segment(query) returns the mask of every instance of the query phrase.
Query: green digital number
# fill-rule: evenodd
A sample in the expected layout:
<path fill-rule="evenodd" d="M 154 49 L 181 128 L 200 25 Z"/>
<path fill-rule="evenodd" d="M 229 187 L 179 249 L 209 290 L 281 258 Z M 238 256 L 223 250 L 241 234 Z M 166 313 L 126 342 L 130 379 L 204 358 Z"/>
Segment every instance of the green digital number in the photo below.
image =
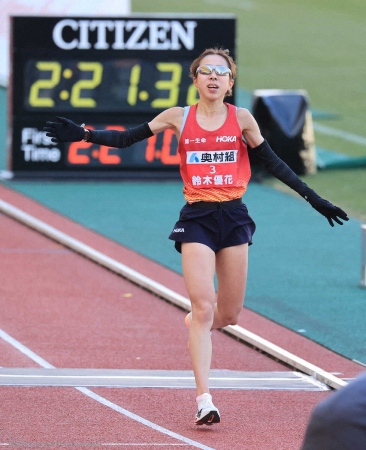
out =
<path fill-rule="evenodd" d="M 141 69 L 141 65 L 137 64 L 132 67 L 130 77 L 130 83 L 127 96 L 127 101 L 129 105 L 134 106 L 136 105 L 138 94 L 138 86 L 140 79 Z"/>
<path fill-rule="evenodd" d="M 73 86 L 71 92 L 70 100 L 70 104 L 74 107 L 79 108 L 93 108 L 96 106 L 96 102 L 94 99 L 87 97 L 81 97 L 82 90 L 93 90 L 101 83 L 102 79 L 103 71 L 103 67 L 101 63 L 95 62 L 81 62 L 76 65 L 83 72 L 91 72 L 92 74 L 91 79 L 82 79 L 76 82 Z"/>
<path fill-rule="evenodd" d="M 199 99 L 198 91 L 194 84 L 192 83 L 189 87 L 187 93 L 187 105 L 193 105 L 197 103 Z"/>
<path fill-rule="evenodd" d="M 182 68 L 181 64 L 177 63 L 157 63 L 156 66 L 160 72 L 171 72 L 171 80 L 160 80 L 155 83 L 156 89 L 160 90 L 164 90 L 169 92 L 168 98 L 158 98 L 152 101 L 151 106 L 154 108 L 167 108 L 172 107 L 177 105 L 179 96 L 179 90 L 181 79 L 182 72 Z"/>
<path fill-rule="evenodd" d="M 57 62 L 53 61 L 46 61 L 42 62 L 36 62 L 36 68 L 41 72 L 50 72 L 50 78 L 42 78 L 33 83 L 30 89 L 29 102 L 30 106 L 35 107 L 54 107 L 55 103 L 51 97 L 45 97 L 41 96 L 41 90 L 49 90 L 54 88 L 60 82 L 61 72 L 61 64 Z"/>

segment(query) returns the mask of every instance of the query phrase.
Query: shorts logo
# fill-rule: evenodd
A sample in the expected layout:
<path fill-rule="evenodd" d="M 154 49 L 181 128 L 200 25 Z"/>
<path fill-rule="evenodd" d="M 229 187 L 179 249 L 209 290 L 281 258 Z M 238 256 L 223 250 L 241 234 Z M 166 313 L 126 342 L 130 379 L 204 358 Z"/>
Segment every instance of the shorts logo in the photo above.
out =
<path fill-rule="evenodd" d="M 173 233 L 184 233 L 184 228 L 175 228 L 173 231 Z"/>

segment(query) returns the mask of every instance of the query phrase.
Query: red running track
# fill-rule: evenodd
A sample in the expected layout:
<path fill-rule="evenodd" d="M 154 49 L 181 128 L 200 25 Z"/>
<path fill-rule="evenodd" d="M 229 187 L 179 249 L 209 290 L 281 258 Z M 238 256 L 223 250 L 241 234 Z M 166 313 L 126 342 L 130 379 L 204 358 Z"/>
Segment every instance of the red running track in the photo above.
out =
<path fill-rule="evenodd" d="M 184 312 L 92 262 L 5 216 L 0 214 L 0 328 L 50 365 L 59 368 L 93 368 L 189 370 L 190 364 L 187 346 L 187 331 L 184 325 Z M 324 392 L 254 391 L 213 390 L 214 399 L 222 415 L 222 423 L 217 426 L 196 428 L 193 423 L 195 391 L 191 389 L 124 388 L 97 388 L 33 387 L 0 387 L 1 410 L 0 415 L 0 446 L 21 448 L 105 448 L 109 446 L 125 448 L 185 448 L 269 450 L 299 449 L 310 413 L 314 405 L 329 393 Z M 0 185 L 1 198 L 125 264 L 185 295 L 184 284 L 180 276 L 79 225 Z M 343 377 L 352 377 L 361 372 L 362 367 L 323 348 L 245 309 L 241 325 L 331 372 L 341 372 Z M 289 371 L 286 367 L 216 330 L 213 334 L 214 345 L 213 368 L 247 371 Z M 0 367 L 40 367 L 37 363 L 8 342 L 0 338 Z"/>

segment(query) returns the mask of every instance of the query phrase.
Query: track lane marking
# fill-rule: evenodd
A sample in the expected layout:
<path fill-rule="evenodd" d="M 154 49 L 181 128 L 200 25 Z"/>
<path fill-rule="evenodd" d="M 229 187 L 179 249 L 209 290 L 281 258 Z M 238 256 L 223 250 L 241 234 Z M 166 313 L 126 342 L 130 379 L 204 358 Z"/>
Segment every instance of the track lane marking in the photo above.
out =
<path fill-rule="evenodd" d="M 314 122 L 313 127 L 315 131 L 325 135 L 333 136 L 351 142 L 361 145 L 365 146 L 366 144 L 366 138 L 362 136 L 348 132 L 337 129 L 327 126 L 320 124 L 315 123 Z"/>
<path fill-rule="evenodd" d="M 95 388 L 99 387 L 120 388 L 154 388 L 195 389 L 195 385 L 193 371 L 187 370 L 173 370 L 89 369 L 74 369 L 65 368 L 61 369 L 19 368 L 0 368 L 0 386 L 77 387 Z M 214 369 L 210 371 L 210 388 L 215 389 L 242 390 L 274 390 L 325 391 L 330 389 L 327 385 L 317 381 L 308 375 L 292 371 L 259 372 L 233 371 Z"/>
<path fill-rule="evenodd" d="M 169 430 L 125 409 L 84 387 L 76 387 L 74 388 L 86 396 L 111 409 L 145 426 L 179 441 L 203 450 L 216 450 L 213 448 L 205 445 Z M 23 344 L 15 339 L 0 328 L 0 337 L 15 348 L 27 356 L 42 367 L 50 369 L 55 369 L 56 367 L 52 365 Z"/>

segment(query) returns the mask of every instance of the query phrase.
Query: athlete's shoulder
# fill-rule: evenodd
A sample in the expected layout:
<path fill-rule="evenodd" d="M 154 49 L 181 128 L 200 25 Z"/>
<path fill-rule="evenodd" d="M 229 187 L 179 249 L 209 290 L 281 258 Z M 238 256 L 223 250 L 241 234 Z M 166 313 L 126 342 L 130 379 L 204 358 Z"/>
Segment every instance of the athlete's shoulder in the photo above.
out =
<path fill-rule="evenodd" d="M 167 111 L 173 115 L 183 115 L 184 111 L 184 107 L 175 106 L 175 107 L 170 108 L 165 111 Z"/>
<path fill-rule="evenodd" d="M 249 110 L 245 108 L 238 107 L 237 110 L 237 118 L 241 129 L 244 130 L 252 127 L 255 122 L 255 120 L 253 116 Z"/>
<path fill-rule="evenodd" d="M 173 129 L 176 133 L 179 129 L 183 119 L 184 109 L 181 107 L 173 107 L 167 109 L 162 112 L 152 120 L 149 124 L 151 131 L 156 134 L 168 128 Z"/>
<path fill-rule="evenodd" d="M 248 109 L 241 107 L 237 107 L 237 114 L 238 118 L 247 119 L 251 117 L 252 117 L 252 115 Z"/>
<path fill-rule="evenodd" d="M 184 109 L 185 108 L 176 106 L 176 107 L 169 108 L 162 112 L 161 115 L 166 118 L 167 118 L 169 122 L 174 123 L 178 120 L 182 120 L 184 113 Z"/>

